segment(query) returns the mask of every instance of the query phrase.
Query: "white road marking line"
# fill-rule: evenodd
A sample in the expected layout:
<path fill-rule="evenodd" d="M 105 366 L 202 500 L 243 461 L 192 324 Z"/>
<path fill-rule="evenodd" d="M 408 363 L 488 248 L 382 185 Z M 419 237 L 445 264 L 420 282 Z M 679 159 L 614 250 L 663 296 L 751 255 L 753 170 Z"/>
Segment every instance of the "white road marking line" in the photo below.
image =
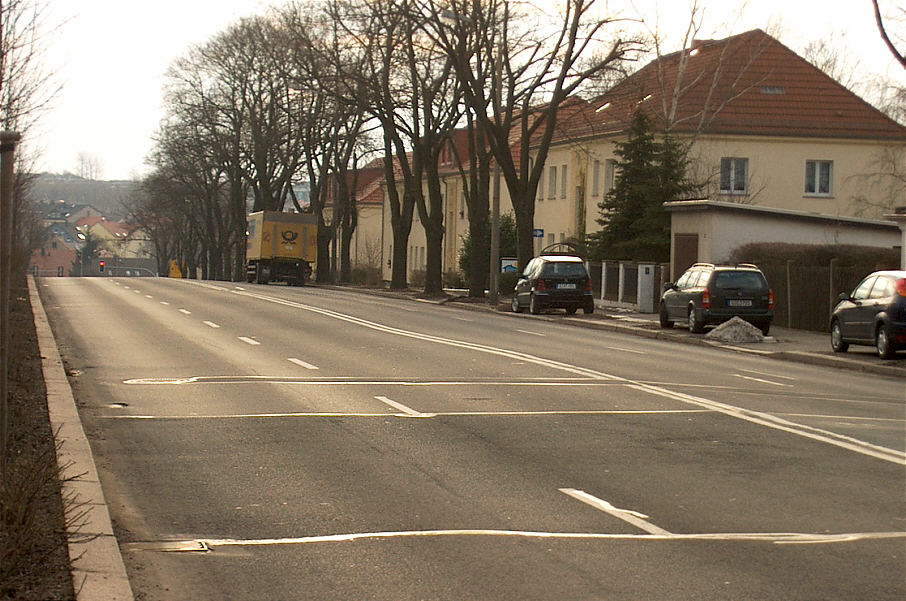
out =
<path fill-rule="evenodd" d="M 166 301 L 160 301 L 160 304 L 163 305 L 168 306 L 170 303 Z"/>
<path fill-rule="evenodd" d="M 641 529 L 649 534 L 667 536 L 672 536 L 671 533 L 647 521 L 648 516 L 644 514 L 630 510 L 621 509 L 614 506 L 608 502 L 583 491 L 570 488 L 561 488 L 559 491 L 588 505 L 624 521 Z"/>
<path fill-rule="evenodd" d="M 250 345 L 259 345 L 262 344 L 258 341 L 248 337 L 238 337 L 238 339 Z"/>
<path fill-rule="evenodd" d="M 779 415 L 793 417 L 802 417 L 839 420 L 854 421 L 870 421 L 904 423 L 903 418 L 889 418 L 863 417 L 839 415 L 809 414 L 803 413 L 775 413 L 775 415 Z"/>
<path fill-rule="evenodd" d="M 128 551 L 189 552 L 207 551 L 219 547 L 295 545 L 347 542 L 362 540 L 428 537 L 462 537 L 471 536 L 551 539 L 616 540 L 655 541 L 712 541 L 763 542 L 775 544 L 826 544 L 885 539 L 906 538 L 906 532 L 876 532 L 825 534 L 793 533 L 718 533 L 688 534 L 624 534 L 473 529 L 435 530 L 370 532 L 287 538 L 251 539 L 194 539 L 121 543 L 121 547 Z"/>
<path fill-rule="evenodd" d="M 309 370 L 317 370 L 320 369 L 316 366 L 296 358 L 288 358 L 289 361 L 299 366 Z"/>
<path fill-rule="evenodd" d="M 787 432 L 900 465 L 906 465 L 906 453 L 831 432 L 817 429 L 783 420 L 762 412 L 752 411 L 739 407 L 640 383 L 634 380 L 610 374 L 503 348 L 479 344 L 397 328 L 359 318 L 346 314 L 267 295 L 233 291 L 233 293 L 314 313 L 374 330 L 429 342 L 486 353 L 513 359 L 517 359 L 559 370 L 600 379 L 619 382 L 664 397 L 715 410 L 726 415 L 764 426 Z M 203 285 L 188 281 L 193 285 Z"/>
<path fill-rule="evenodd" d="M 530 335 L 541 337 L 546 337 L 546 335 L 541 333 L 534 332 L 520 329 L 517 329 L 514 331 Z"/>
<path fill-rule="evenodd" d="M 621 352 L 625 352 L 643 355 L 647 354 L 646 352 L 640 351 L 633 349 L 622 348 L 620 347 L 605 346 L 607 349 Z"/>
<path fill-rule="evenodd" d="M 733 376 L 739 378 L 751 381 L 768 384 L 781 387 L 791 387 L 794 385 L 788 384 L 780 383 L 760 378 L 750 376 L 746 376 L 739 374 L 733 374 Z"/>
<path fill-rule="evenodd" d="M 419 412 L 393 400 L 383 396 L 376 396 L 374 398 L 402 412 L 405 416 L 419 418 L 434 417 L 434 414 L 428 414 Z"/>
<path fill-rule="evenodd" d="M 191 315 L 191 311 L 184 309 L 180 308 L 182 309 L 178 309 L 179 312 L 186 315 Z"/>
<path fill-rule="evenodd" d="M 618 386 L 623 384 L 606 381 L 579 381 L 567 379 L 550 381 L 544 380 L 500 381 L 487 380 L 459 381 L 436 381 L 360 379 L 353 377 L 324 379 L 260 375 L 236 375 L 234 376 L 200 376 L 165 378 L 136 378 L 124 380 L 123 384 L 144 385 L 218 384 L 244 384 L 261 382 L 308 385 L 384 385 L 410 387 L 466 386 L 537 387 L 601 387 Z"/>
<path fill-rule="evenodd" d="M 796 381 L 798 378 L 776 374 L 758 371 L 749 369 L 745 369 L 739 368 L 739 371 L 760 375 L 782 379 Z"/>
<path fill-rule="evenodd" d="M 136 289 L 136 290 L 133 291 L 137 294 L 141 294 L 141 291 Z"/>
<path fill-rule="evenodd" d="M 145 295 L 145 297 L 149 299 L 153 299 L 153 296 L 151 295 Z"/>
<path fill-rule="evenodd" d="M 203 321 L 204 324 L 210 327 L 216 329 L 221 327 L 217 324 L 213 322 L 209 321 Z"/>
<path fill-rule="evenodd" d="M 767 413 L 742 408 L 656 387 L 639 384 L 630 384 L 629 387 L 648 392 L 655 395 L 684 402 L 716 411 L 735 418 L 836 446 L 868 456 L 906 466 L 906 453 L 877 445 L 833 432 L 788 421 Z"/>
<path fill-rule="evenodd" d="M 467 318 L 456 316 L 451 316 L 451 318 L 457 320 L 467 322 L 474 322 L 474 319 Z"/>
<path fill-rule="evenodd" d="M 332 310 L 320 308 L 281 298 L 258 293 L 233 291 L 232 293 L 272 303 L 282 305 L 307 311 L 377 331 L 423 341 L 491 354 L 512 359 L 518 359 L 538 365 L 544 366 L 601 380 L 624 380 L 621 378 L 594 370 L 582 368 L 555 360 L 546 359 L 527 353 L 438 336 L 431 335 L 389 326 Z M 188 282 L 192 285 L 203 285 L 193 282 Z"/>
<path fill-rule="evenodd" d="M 245 288 L 238 286 L 236 286 L 235 289 L 237 290 L 244 291 L 245 289 Z"/>
<path fill-rule="evenodd" d="M 535 417 L 560 416 L 594 416 L 617 415 L 648 415 L 709 413 L 710 411 L 700 409 L 698 410 L 565 410 L 527 411 L 481 411 L 445 412 L 426 414 L 418 414 L 417 417 Z M 325 412 L 287 412 L 285 413 L 225 414 L 159 415 L 124 415 L 120 414 L 101 416 L 102 419 L 123 420 L 203 420 L 252 419 L 297 418 L 352 417 L 386 418 L 388 413 Z"/>

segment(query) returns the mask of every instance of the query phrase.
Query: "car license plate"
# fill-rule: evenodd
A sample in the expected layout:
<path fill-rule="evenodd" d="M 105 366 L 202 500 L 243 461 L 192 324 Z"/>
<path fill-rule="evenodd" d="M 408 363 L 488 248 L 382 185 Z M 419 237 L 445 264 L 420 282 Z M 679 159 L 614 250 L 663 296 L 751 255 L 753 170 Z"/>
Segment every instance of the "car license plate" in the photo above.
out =
<path fill-rule="evenodd" d="M 727 301 L 730 307 L 752 307 L 752 299 L 732 299 Z"/>
<path fill-rule="evenodd" d="M 558 283 L 556 287 L 558 289 L 562 289 L 575 290 L 576 288 L 576 284 L 574 283 Z"/>

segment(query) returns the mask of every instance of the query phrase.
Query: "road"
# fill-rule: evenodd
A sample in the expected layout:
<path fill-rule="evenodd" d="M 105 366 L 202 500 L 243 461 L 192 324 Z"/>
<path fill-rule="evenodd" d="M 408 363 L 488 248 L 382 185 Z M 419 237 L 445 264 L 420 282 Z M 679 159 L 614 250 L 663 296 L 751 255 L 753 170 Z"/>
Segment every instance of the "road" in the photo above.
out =
<path fill-rule="evenodd" d="M 906 399 L 902 380 L 567 326 L 526 316 L 487 313 L 327 289 L 135 278 L 39 279 L 41 294 L 68 369 L 99 470 L 133 589 L 140 600 L 305 599 L 433 600 L 630 599 L 903 599 L 906 595 Z"/>

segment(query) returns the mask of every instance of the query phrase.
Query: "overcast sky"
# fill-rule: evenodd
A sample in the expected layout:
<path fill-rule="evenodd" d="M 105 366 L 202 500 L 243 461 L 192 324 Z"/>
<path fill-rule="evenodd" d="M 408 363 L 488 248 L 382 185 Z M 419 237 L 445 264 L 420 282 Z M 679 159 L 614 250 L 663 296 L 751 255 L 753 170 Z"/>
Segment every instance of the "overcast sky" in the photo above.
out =
<path fill-rule="evenodd" d="M 38 132 L 34 132 L 32 146 L 41 149 L 37 170 L 55 172 L 77 172 L 79 152 L 95 156 L 100 160 L 102 179 L 130 179 L 147 173 L 145 159 L 151 149 L 151 138 L 162 116 L 162 81 L 168 65 L 193 45 L 202 43 L 241 17 L 264 11 L 274 1 L 256 0 L 49 0 L 46 14 L 49 23 L 63 23 L 48 50 L 47 64 L 63 88 Z M 748 3 L 730 0 L 699 0 L 706 10 L 702 36 L 719 38 L 756 28 L 780 31 L 779 40 L 800 54 L 810 40 L 833 38 L 851 53 L 865 70 L 904 81 L 906 72 L 894 61 L 878 35 L 870 0 L 753 0 Z M 659 13 L 661 28 L 669 32 L 673 26 L 676 45 L 666 44 L 669 50 L 677 49 L 688 18 L 688 0 L 634 0 L 634 4 L 652 17 Z M 629 0 L 610 0 L 610 7 L 628 6 Z M 882 5 L 894 8 L 897 2 L 882 0 Z"/>

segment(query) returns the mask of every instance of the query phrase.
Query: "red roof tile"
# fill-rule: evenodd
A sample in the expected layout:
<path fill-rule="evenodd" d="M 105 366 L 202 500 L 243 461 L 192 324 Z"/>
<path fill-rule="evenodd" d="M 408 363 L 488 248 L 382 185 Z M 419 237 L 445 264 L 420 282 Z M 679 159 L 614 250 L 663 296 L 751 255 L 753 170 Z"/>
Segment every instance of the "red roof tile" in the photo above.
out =
<path fill-rule="evenodd" d="M 679 80 L 679 100 L 676 104 L 672 130 L 683 133 L 693 132 L 703 123 L 702 133 L 814 137 L 906 141 L 906 127 L 898 124 L 769 35 L 758 29 L 721 40 L 699 42 L 691 49 L 667 55 L 653 61 L 593 102 L 589 110 L 564 119 L 563 127 L 572 137 L 625 131 L 636 107 L 644 105 L 652 116 L 665 124 L 672 107 L 670 99 Z"/>

